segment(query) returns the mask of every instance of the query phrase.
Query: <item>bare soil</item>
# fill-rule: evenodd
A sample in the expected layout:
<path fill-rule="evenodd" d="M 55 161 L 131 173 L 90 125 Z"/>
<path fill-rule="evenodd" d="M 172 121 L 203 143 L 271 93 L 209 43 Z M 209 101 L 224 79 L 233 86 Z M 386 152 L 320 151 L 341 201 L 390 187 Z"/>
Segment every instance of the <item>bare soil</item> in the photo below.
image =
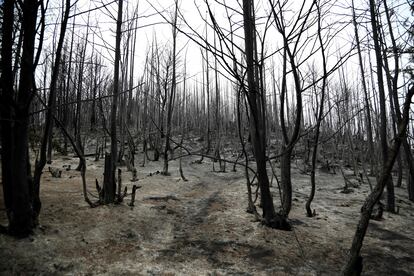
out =
<path fill-rule="evenodd" d="M 330 174 L 318 172 L 316 197 L 312 206 L 317 213 L 317 217 L 307 218 L 304 206 L 310 187 L 309 175 L 301 174 L 294 165 L 292 175 L 294 190 L 293 208 L 290 216 L 294 231 L 280 231 L 264 227 L 246 212 L 247 203 L 246 184 L 242 167 L 235 172 L 231 171 L 232 166 L 228 165 L 226 173 L 214 172 L 212 161 L 205 159 L 202 164 L 194 163 L 195 157 L 183 158 L 183 169 L 188 182 L 179 179 L 178 160 L 170 163 L 170 176 L 161 175 L 162 162 L 147 162 L 145 167 L 137 166 L 139 182 L 130 182 L 131 174 L 123 167 L 123 182 L 130 192 L 133 183 L 142 186 L 137 192 L 135 207 L 128 206 L 129 198 L 122 204 L 90 208 L 83 199 L 79 172 L 75 171 L 78 161 L 75 157 L 56 156 L 51 167 L 63 169 L 62 178 L 53 178 L 45 167 L 41 185 L 42 212 L 40 218 L 40 225 L 33 236 L 20 240 L 0 235 L 0 275 L 82 275 L 86 274 L 113 275 L 338 275 L 352 240 L 364 198 L 369 194 L 368 183 L 363 183 L 349 194 L 341 193 L 344 183 L 341 174 Z M 384 213 L 384 220 L 371 222 L 362 251 L 364 259 L 363 275 L 414 275 L 414 205 L 407 200 L 405 187 L 396 189 L 397 202 L 399 214 Z M 95 177 L 102 183 L 103 175 L 103 160 L 96 162 L 89 157 L 87 171 L 88 190 L 95 195 Z M 0 195 L 0 224 L 7 225 L 1 188 Z M 272 187 L 276 206 L 279 206 L 277 184 Z M 71 165 L 72 170 L 66 171 L 63 165 Z M 137 163 L 143 159 L 140 153 Z"/>

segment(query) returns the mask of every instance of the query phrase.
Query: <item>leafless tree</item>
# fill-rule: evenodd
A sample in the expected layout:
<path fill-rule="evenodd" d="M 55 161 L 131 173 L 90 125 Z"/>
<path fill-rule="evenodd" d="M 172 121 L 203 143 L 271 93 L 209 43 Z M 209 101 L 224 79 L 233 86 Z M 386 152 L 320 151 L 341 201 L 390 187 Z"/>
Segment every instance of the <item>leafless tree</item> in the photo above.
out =
<path fill-rule="evenodd" d="M 46 155 L 47 145 L 52 143 L 51 139 L 53 128 L 53 118 L 55 111 L 56 100 L 57 86 L 58 77 L 60 73 L 60 65 L 66 29 L 69 17 L 69 13 L 72 6 L 69 0 L 65 0 L 65 6 L 62 10 L 62 21 L 60 29 L 60 34 L 55 56 L 55 60 L 53 64 L 52 74 L 49 92 L 48 108 L 46 112 L 45 127 L 41 145 L 40 154 L 39 160 L 36 160 L 34 174 L 33 182 L 36 195 L 40 193 L 40 181 L 43 169 L 46 163 Z M 34 211 L 38 214 L 40 213 L 41 204 L 39 198 L 34 199 L 37 201 L 34 205 L 35 209 Z"/>
<path fill-rule="evenodd" d="M 35 57 L 35 43 L 38 12 L 40 2 L 36 0 L 27 0 L 19 2 L 11 0 L 6 0 L 3 4 L 2 38 L 1 57 L 1 80 L 2 86 L 0 91 L 1 95 L 1 112 L 2 176 L 2 180 L 5 205 L 9 224 L 7 232 L 12 235 L 21 237 L 29 235 L 37 224 L 38 214 L 34 210 L 40 210 L 40 203 L 39 194 L 34 191 L 29 155 L 28 138 L 29 110 L 31 102 L 35 93 L 35 86 L 33 73 L 36 66 Z M 14 10 L 17 4 L 22 9 L 21 34 L 24 33 L 18 85 L 18 90 L 14 89 L 12 80 L 13 76 L 12 64 L 13 34 L 13 25 L 15 21 Z"/>
<path fill-rule="evenodd" d="M 105 164 L 103 194 L 103 199 L 105 204 L 112 203 L 116 200 L 116 183 L 115 176 L 116 166 L 116 162 L 118 154 L 117 125 L 117 112 L 118 106 L 119 90 L 121 86 L 119 80 L 120 63 L 121 59 L 121 53 L 120 49 L 121 45 L 121 35 L 123 7 L 123 0 L 118 0 L 118 12 L 116 26 L 116 40 L 115 53 L 114 70 L 113 93 L 112 105 L 111 110 L 110 127 L 111 141 L 110 154 L 105 157 Z"/>

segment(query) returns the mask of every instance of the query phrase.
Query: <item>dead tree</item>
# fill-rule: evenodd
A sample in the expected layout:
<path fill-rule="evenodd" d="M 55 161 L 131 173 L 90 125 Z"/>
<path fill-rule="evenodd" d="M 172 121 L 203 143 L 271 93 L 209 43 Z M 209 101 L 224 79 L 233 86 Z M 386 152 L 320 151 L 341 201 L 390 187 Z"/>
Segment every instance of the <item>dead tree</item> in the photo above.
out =
<path fill-rule="evenodd" d="M 48 108 L 46 112 L 45 127 L 41 145 L 40 154 L 40 158 L 35 163 L 34 177 L 33 181 L 34 185 L 35 193 L 39 195 L 40 189 L 40 180 L 44 167 L 46 163 L 46 156 L 47 144 L 52 142 L 50 138 L 53 128 L 53 117 L 55 110 L 57 83 L 58 78 L 60 70 L 60 64 L 65 34 L 70 10 L 71 9 L 70 0 L 66 0 L 65 5 L 64 11 L 62 13 L 62 21 L 60 31 L 59 39 L 56 51 L 54 64 L 53 65 L 52 74 L 49 92 Z M 40 212 L 41 205 L 40 201 L 34 204 L 34 210 L 38 215 Z"/>
<path fill-rule="evenodd" d="M 284 229 L 289 229 L 290 227 L 284 216 L 279 215 L 275 211 L 272 196 L 270 192 L 268 175 L 266 165 L 266 142 L 265 125 L 266 121 L 265 117 L 264 98 L 263 91 L 259 85 L 259 81 L 254 58 L 257 54 L 255 46 L 256 34 L 255 26 L 253 1 L 249 0 L 243 0 L 243 7 L 245 55 L 247 70 L 247 87 L 245 92 L 247 97 L 250 114 L 249 126 L 252 143 L 257 169 L 257 177 L 260 189 L 261 199 L 261 203 L 263 214 L 264 224 L 273 228 Z"/>
<path fill-rule="evenodd" d="M 74 135 L 77 146 L 82 152 L 84 151 L 81 136 L 82 116 L 81 111 L 82 113 L 82 97 L 83 85 L 84 69 L 86 52 L 88 36 L 88 28 L 85 36 L 85 40 L 83 44 L 78 46 L 80 46 L 78 53 L 79 61 L 78 67 L 77 65 L 78 71 L 77 70 L 78 75 L 76 93 L 76 101 L 75 126 L 74 124 L 75 131 Z M 82 169 L 80 162 L 76 170 L 80 171 Z"/>
<path fill-rule="evenodd" d="M 327 76 L 327 65 L 324 42 L 322 38 L 321 15 L 321 7 L 317 1 L 318 19 L 318 40 L 321 48 L 321 52 L 323 72 L 321 88 L 321 96 L 320 100 L 318 113 L 316 117 L 316 121 L 315 134 L 312 154 L 311 165 L 311 191 L 305 207 L 306 207 L 307 215 L 308 217 L 312 217 L 316 213 L 312 211 L 310 206 L 315 194 L 316 182 L 315 184 L 316 163 L 319 141 L 321 124 L 323 119 L 324 105 L 326 88 Z"/>
<path fill-rule="evenodd" d="M 391 109 L 395 114 L 396 120 L 400 120 L 402 115 L 401 114 L 401 110 L 399 104 L 398 85 L 398 81 L 400 69 L 399 63 L 400 59 L 399 47 L 395 38 L 392 24 L 391 19 L 391 12 L 388 6 L 387 1 L 383 1 L 388 29 L 389 31 L 390 40 L 392 45 L 391 50 L 392 48 L 394 75 L 391 75 L 391 71 L 386 67 L 385 67 L 388 84 L 390 90 L 391 102 L 392 104 Z M 402 143 L 405 157 L 408 168 L 407 182 L 408 196 L 409 200 L 414 201 L 414 162 L 413 157 L 410 146 L 406 137 L 405 137 Z M 386 61 L 386 56 L 384 53 L 384 58 Z M 412 34 L 410 38 L 412 40 Z"/>
<path fill-rule="evenodd" d="M 303 14 L 305 2 L 301 5 L 300 11 L 294 23 L 299 26 L 290 32 L 287 32 L 282 10 L 280 3 L 276 4 L 269 0 L 269 2 L 277 30 L 283 38 L 283 65 L 280 101 L 280 120 L 283 142 L 281 149 L 281 168 L 282 208 L 281 213 L 284 217 L 288 217 L 292 204 L 291 162 L 292 154 L 294 148 L 298 140 L 302 121 L 303 106 L 302 99 L 302 94 L 304 90 L 302 83 L 300 71 L 300 63 L 296 57 L 298 53 L 299 45 L 302 36 L 305 32 L 304 30 L 309 28 L 308 24 L 312 24 L 312 22 L 308 22 L 310 16 L 314 9 L 315 1 L 307 8 L 307 12 Z M 288 65 L 293 76 L 295 96 L 296 100 L 295 113 L 292 130 L 290 136 L 288 133 L 289 119 L 289 110 L 287 110 L 287 125 L 286 122 L 284 105 L 289 106 L 287 102 L 287 83 Z"/>
<path fill-rule="evenodd" d="M 13 77 L 12 64 L 13 52 L 13 24 L 15 23 L 14 10 L 17 1 L 5 0 L 3 4 L 2 40 L 1 53 L 1 87 L 0 92 L 1 136 L 2 152 L 1 150 L 3 196 L 9 225 L 7 231 L 11 235 L 21 237 L 29 235 L 37 224 L 38 214 L 33 210 L 41 208 L 33 205 L 40 205 L 39 193 L 34 192 L 29 155 L 28 138 L 29 110 L 34 94 L 35 85 L 34 81 L 35 57 L 35 48 L 36 26 L 39 4 L 38 0 L 26 0 L 18 3 L 22 9 L 22 27 L 23 39 L 18 88 L 15 92 L 12 81 Z"/>
<path fill-rule="evenodd" d="M 385 171 L 385 166 L 388 159 L 388 153 L 387 130 L 387 114 L 383 75 L 382 55 L 381 51 L 380 40 L 378 30 L 377 15 L 378 17 L 377 5 L 375 0 L 370 0 L 370 15 L 372 31 L 374 46 L 376 61 L 377 83 L 379 98 L 380 116 L 380 126 L 379 130 L 380 138 L 380 142 L 382 157 L 382 170 Z M 393 183 L 391 178 L 387 177 L 386 180 L 388 181 L 386 186 L 387 188 L 387 210 L 391 212 L 395 212 L 395 201 L 394 188 Z"/>
<path fill-rule="evenodd" d="M 182 101 L 181 99 L 182 104 L 180 108 L 181 112 L 180 120 L 181 122 L 181 127 L 180 125 L 181 131 L 181 140 L 180 145 L 182 145 L 184 141 L 185 131 L 185 130 L 187 126 L 186 121 L 185 119 L 187 114 L 186 109 L 187 102 L 186 95 L 186 88 L 187 90 L 186 84 L 187 82 L 186 77 L 187 79 L 186 72 L 186 62 L 187 58 L 185 58 L 184 66 L 183 79 L 183 93 Z M 184 175 L 184 173 L 182 167 L 182 158 L 180 157 L 179 160 L 179 170 L 180 176 L 183 181 L 188 181 Z M 181 157 L 182 153 L 182 147 L 180 147 L 180 155 Z"/>
<path fill-rule="evenodd" d="M 176 48 L 177 28 L 178 6 L 178 0 L 175 0 L 175 8 L 173 21 L 172 26 L 173 30 L 172 31 L 173 42 L 172 57 L 172 70 L 171 83 L 170 92 L 168 100 L 167 113 L 166 130 L 165 139 L 164 156 L 164 160 L 163 175 L 169 175 L 168 168 L 168 154 L 171 150 L 170 140 L 171 136 L 171 127 L 173 111 L 174 101 L 175 103 L 176 85 L 177 82 L 176 77 Z"/>
<path fill-rule="evenodd" d="M 70 43 L 70 49 L 68 55 L 68 65 L 67 69 L 68 75 L 67 73 L 66 87 L 65 91 L 64 100 L 65 104 L 63 108 L 63 115 L 62 122 L 65 129 L 67 129 L 69 120 L 69 110 L 68 106 L 69 98 L 69 94 L 71 82 L 71 75 L 72 74 L 68 73 L 72 71 L 72 57 L 74 42 L 74 37 L 75 17 L 73 17 L 72 26 L 72 31 Z M 66 155 L 67 153 L 68 143 L 67 138 L 64 134 L 64 141 L 63 150 Z"/>
<path fill-rule="evenodd" d="M 217 58 L 217 54 L 215 55 L 214 64 L 214 68 L 215 90 L 215 115 L 214 117 L 216 125 L 215 127 L 216 133 L 215 132 L 216 140 L 216 144 L 214 152 L 214 155 L 217 159 L 213 161 L 219 161 L 220 167 L 220 171 L 223 171 L 224 169 L 223 165 L 221 161 L 220 153 L 221 143 L 221 135 L 220 124 L 221 126 L 220 119 L 220 99 L 219 86 L 218 77 Z M 214 35 L 214 48 L 217 49 L 216 42 L 216 35 Z M 213 165 L 214 167 L 214 162 Z"/>
<path fill-rule="evenodd" d="M 206 121 L 207 127 L 205 130 L 206 142 L 206 147 L 205 154 L 208 155 L 211 149 L 211 136 L 210 113 L 210 85 L 209 62 L 209 56 L 208 47 L 206 41 L 205 52 L 203 55 L 203 51 L 201 48 L 202 64 L 202 72 L 203 70 L 202 77 L 203 81 L 202 88 L 202 110 L 205 116 L 204 116 Z M 207 38 L 208 32 L 207 23 L 206 25 L 205 35 Z M 196 162 L 201 163 L 203 160 L 203 156 Z"/>
<path fill-rule="evenodd" d="M 342 275 L 347 276 L 357 275 L 360 273 L 362 258 L 360 252 L 374 206 L 379 200 L 383 192 L 385 186 L 388 184 L 392 169 L 398 154 L 400 146 L 405 138 L 408 124 L 411 99 L 414 94 L 414 84 L 409 89 L 405 98 L 404 106 L 401 118 L 398 122 L 398 129 L 397 136 L 393 138 L 393 143 L 389 150 L 388 154 L 383 166 L 383 169 L 375 187 L 365 201 L 364 205 L 362 206 L 360 218 L 352 243 L 346 262 L 342 270 Z"/>
<path fill-rule="evenodd" d="M 114 69 L 113 95 L 112 99 L 111 114 L 110 125 L 111 143 L 110 154 L 105 157 L 104 181 L 103 186 L 103 198 L 105 204 L 114 203 L 116 196 L 116 184 L 115 177 L 117 154 L 118 154 L 117 145 L 117 112 L 119 92 L 120 85 L 119 82 L 119 75 L 121 56 L 120 50 L 121 38 L 122 18 L 123 4 L 123 0 L 118 0 L 118 12 L 116 26 L 116 39 Z"/>
<path fill-rule="evenodd" d="M 133 106 L 134 108 L 133 97 L 134 78 L 135 58 L 135 52 L 137 36 L 138 24 L 138 3 L 133 14 L 133 19 L 130 26 L 132 27 L 133 31 L 131 31 L 131 51 L 132 53 L 130 57 L 130 74 L 128 98 L 127 116 L 127 125 L 132 127 L 133 123 Z M 139 108 L 139 104 L 137 107 Z"/>
<path fill-rule="evenodd" d="M 368 145 L 367 158 L 370 164 L 371 175 L 374 170 L 374 147 L 372 129 L 371 108 L 371 104 L 370 104 L 368 92 L 366 84 L 365 74 L 362 56 L 361 45 L 359 37 L 358 26 L 356 19 L 356 17 L 354 5 L 354 1 L 352 1 L 352 10 L 355 38 L 357 48 L 361 78 L 362 86 L 364 94 L 365 112 L 366 125 Z"/>

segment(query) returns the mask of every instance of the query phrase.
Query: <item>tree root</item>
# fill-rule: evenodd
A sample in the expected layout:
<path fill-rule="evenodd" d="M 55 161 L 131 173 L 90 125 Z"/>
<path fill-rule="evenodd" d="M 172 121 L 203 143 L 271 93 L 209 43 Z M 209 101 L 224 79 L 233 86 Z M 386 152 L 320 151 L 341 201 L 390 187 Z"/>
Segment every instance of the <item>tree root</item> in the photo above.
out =
<path fill-rule="evenodd" d="M 264 219 L 262 220 L 262 224 L 268 227 L 275 229 L 287 231 L 291 231 L 292 230 L 292 226 L 291 225 L 286 218 L 281 215 L 277 214 L 275 216 L 270 219 Z"/>

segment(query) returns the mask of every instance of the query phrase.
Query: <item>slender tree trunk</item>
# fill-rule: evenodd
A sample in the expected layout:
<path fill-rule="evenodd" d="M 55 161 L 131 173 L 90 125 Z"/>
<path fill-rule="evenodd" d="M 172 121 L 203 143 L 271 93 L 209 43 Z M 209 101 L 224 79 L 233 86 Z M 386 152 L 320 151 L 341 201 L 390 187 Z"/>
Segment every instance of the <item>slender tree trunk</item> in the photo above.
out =
<path fill-rule="evenodd" d="M 287 222 L 283 217 L 276 214 L 274 207 L 272 196 L 270 192 L 268 174 L 267 176 L 266 159 L 265 118 L 264 114 L 265 110 L 262 109 L 263 91 L 259 91 L 259 80 L 255 79 L 259 76 L 255 73 L 255 65 L 254 60 L 256 48 L 254 48 L 255 34 L 254 9 L 252 0 L 243 0 L 244 32 L 245 36 L 244 40 L 245 46 L 245 52 L 247 69 L 248 91 L 246 91 L 247 95 L 250 112 L 250 132 L 257 169 L 257 177 L 260 189 L 261 199 L 261 204 L 263 212 L 264 223 L 268 226 L 281 229 L 291 229 Z"/>
<path fill-rule="evenodd" d="M 92 89 L 92 102 L 91 111 L 90 124 L 90 128 L 91 132 L 96 130 L 97 122 L 96 101 L 96 98 L 98 90 L 98 81 L 100 70 L 99 66 L 100 68 L 99 62 L 97 56 L 95 56 L 95 65 L 94 69 L 92 66 L 91 71 L 91 76 L 93 76 L 91 91 Z M 90 61 L 93 61 L 92 57 Z"/>
<path fill-rule="evenodd" d="M 214 157 L 219 161 L 220 167 L 220 171 L 224 170 L 223 169 L 222 163 L 220 155 L 221 140 L 220 125 L 219 111 L 220 109 L 220 98 L 219 87 L 218 78 L 217 59 L 217 55 L 215 55 L 214 60 L 214 69 L 215 89 L 215 96 L 216 100 L 215 107 L 215 119 L 216 127 L 215 125 L 216 131 L 216 144 L 214 153 Z M 214 48 L 216 48 L 216 37 L 214 34 Z"/>
<path fill-rule="evenodd" d="M 368 91 L 366 85 L 365 74 L 360 43 L 359 35 L 356 18 L 355 12 L 354 1 L 352 1 L 353 17 L 354 30 L 359 62 L 361 77 L 362 86 L 364 94 L 365 112 L 367 136 L 368 147 L 367 158 L 369 162 L 370 166 L 370 173 L 372 174 L 374 171 L 374 147 L 372 131 L 371 109 L 371 105 L 369 99 Z"/>
<path fill-rule="evenodd" d="M 409 118 L 409 114 L 411 99 L 414 93 L 414 86 L 411 87 L 406 96 L 402 117 L 398 124 L 398 135 L 393 140 L 394 142 L 385 161 L 381 175 L 374 189 L 367 198 L 361 210 L 362 210 L 360 218 L 346 262 L 342 270 L 342 275 L 349 276 L 361 274 L 362 264 L 362 259 L 359 255 L 368 226 L 372 211 L 374 206 L 379 200 L 385 187 L 389 181 L 391 171 L 399 151 L 400 146 L 405 137 Z"/>
<path fill-rule="evenodd" d="M 56 94 L 56 90 L 57 82 L 60 70 L 60 64 L 63 45 L 69 14 L 70 8 L 70 0 L 66 0 L 65 7 L 63 14 L 63 19 L 61 24 L 60 35 L 58 43 L 54 62 L 53 67 L 49 93 L 48 108 L 46 112 L 45 127 L 41 145 L 40 154 L 40 159 L 35 163 L 34 180 L 34 188 L 35 194 L 39 195 L 40 189 L 40 182 L 42 173 L 47 160 L 46 155 L 46 146 L 51 144 L 51 139 L 50 139 L 53 127 L 53 118 L 55 111 Z M 41 205 L 39 197 L 34 197 L 34 204 L 33 208 L 36 215 L 38 216 L 40 213 Z"/>
<path fill-rule="evenodd" d="M 122 20 L 123 4 L 123 0 L 118 0 L 118 11 L 116 27 L 116 35 L 115 58 L 114 70 L 113 97 L 111 111 L 110 127 L 111 141 L 110 155 L 108 157 L 108 165 L 105 165 L 104 182 L 104 204 L 113 203 L 115 200 L 116 186 L 115 177 L 117 154 L 118 153 L 117 146 L 117 111 L 119 92 L 120 85 L 119 82 L 119 75 L 121 55 L 120 51 L 121 37 Z"/>
<path fill-rule="evenodd" d="M 387 115 L 385 94 L 383 77 L 382 64 L 382 57 L 379 37 L 378 30 L 377 17 L 376 4 L 375 0 L 370 0 L 370 11 L 372 31 L 373 36 L 375 53 L 376 57 L 376 66 L 378 86 L 379 95 L 380 113 L 380 140 L 382 156 L 382 170 L 385 171 L 385 164 L 388 159 L 387 127 Z M 395 202 L 394 187 L 391 178 L 388 177 L 386 178 L 387 182 L 387 210 L 391 212 L 395 212 Z"/>
<path fill-rule="evenodd" d="M 384 7 L 388 25 L 389 26 L 389 30 L 394 58 L 394 76 L 392 77 L 388 73 L 388 78 L 392 80 L 392 94 L 395 113 L 397 121 L 401 120 L 401 112 L 399 103 L 398 90 L 399 62 L 399 58 L 398 47 L 394 35 L 394 31 L 393 31 L 390 12 L 386 0 L 384 0 Z M 414 162 L 410 146 L 408 142 L 407 137 L 405 137 L 402 143 L 405 157 L 408 167 L 407 183 L 408 197 L 410 201 L 414 201 Z"/>
<path fill-rule="evenodd" d="M 171 125 L 173 109 L 175 99 L 176 87 L 176 45 L 177 29 L 178 5 L 178 1 L 176 0 L 175 3 L 175 9 L 173 25 L 173 39 L 172 62 L 172 80 L 170 93 L 168 101 L 167 119 L 166 126 L 165 144 L 164 153 L 164 162 L 163 175 L 169 175 L 168 168 L 168 153 L 171 149 L 170 143 L 171 131 Z"/>
<path fill-rule="evenodd" d="M 68 59 L 69 66 L 68 64 L 67 75 L 65 96 L 65 104 L 63 108 L 64 109 L 63 124 L 63 128 L 67 130 L 69 119 L 71 117 L 68 116 L 69 110 L 68 106 L 70 91 L 70 85 L 72 64 L 72 57 L 74 40 L 74 36 L 75 16 L 72 23 L 72 30 L 70 46 L 70 47 Z M 68 140 L 66 134 L 64 137 L 64 152 L 67 153 L 68 145 Z"/>
<path fill-rule="evenodd" d="M 85 43 L 81 46 L 80 53 L 78 70 L 78 75 L 76 97 L 76 106 L 75 129 L 75 140 L 77 144 L 77 147 L 83 152 L 84 151 L 81 138 L 82 117 L 81 113 L 82 107 L 82 101 L 83 81 L 84 67 L 86 51 L 87 43 L 88 31 L 85 39 Z M 75 169 L 79 171 L 81 170 L 81 162 L 79 162 L 79 166 Z"/>
<path fill-rule="evenodd" d="M 294 122 L 294 127 L 290 138 L 288 138 L 285 125 L 282 129 L 284 140 L 284 145 L 282 146 L 281 169 L 282 202 L 281 215 L 287 218 L 290 212 L 292 203 L 292 194 L 291 171 L 291 167 L 290 163 L 293 149 L 299 137 L 303 109 L 302 104 L 302 97 L 301 95 L 302 91 L 300 78 L 298 70 L 295 63 L 294 56 L 291 52 L 288 46 L 287 46 L 286 52 L 290 62 L 295 83 L 296 103 L 296 114 Z M 286 94 L 286 78 L 285 80 L 284 89 Z"/>
<path fill-rule="evenodd" d="M 187 90 L 186 83 L 186 77 L 187 79 L 186 72 L 186 67 L 187 59 L 186 57 L 184 63 L 183 84 L 183 96 L 181 110 L 181 136 L 181 140 L 180 145 L 182 146 L 184 140 L 186 125 L 186 114 L 187 116 L 186 108 L 187 103 L 188 105 L 186 98 L 186 88 Z M 182 157 L 179 158 L 179 171 L 181 178 L 183 181 L 187 181 L 187 180 L 184 175 L 182 167 Z M 180 147 L 180 156 L 182 155 L 182 147 Z"/>
<path fill-rule="evenodd" d="M 408 142 L 406 137 L 403 142 L 404 154 L 407 161 L 408 169 L 407 184 L 407 188 L 408 196 L 409 200 L 414 202 L 414 162 L 413 157 L 411 151 L 411 147 Z"/>
<path fill-rule="evenodd" d="M 134 83 L 135 53 L 137 35 L 138 23 L 138 19 L 136 18 L 131 25 L 132 26 L 134 27 L 134 31 L 130 31 L 132 32 L 131 47 L 130 68 L 130 76 L 129 85 L 128 100 L 127 125 L 132 127 L 133 123 L 133 115 L 132 117 L 134 104 L 133 101 L 133 87 Z M 135 12 L 133 16 L 139 17 L 138 16 L 138 2 Z"/>
<path fill-rule="evenodd" d="M 283 216 L 287 217 L 291 209 L 292 203 L 292 194 L 291 171 L 291 164 L 292 148 L 284 146 L 282 148 L 282 153 L 280 162 L 281 178 L 282 196 L 281 200 L 282 206 L 282 212 Z"/>
<path fill-rule="evenodd" d="M 206 49 L 205 53 L 206 57 L 206 82 L 206 86 L 207 114 L 207 145 L 206 154 L 209 154 L 211 147 L 211 134 L 210 115 L 210 86 L 209 67 L 210 67 L 209 62 L 209 57 L 207 49 L 207 46 Z M 207 25 L 206 27 L 206 38 L 207 36 Z"/>
<path fill-rule="evenodd" d="M 318 8 L 318 38 L 321 49 L 322 61 L 323 71 L 321 92 L 321 96 L 318 113 L 316 120 L 316 125 L 314 142 L 312 154 L 311 167 L 311 192 L 305 206 L 307 212 L 307 216 L 312 217 L 314 213 L 312 212 L 311 207 L 311 203 L 314 197 L 316 184 L 315 181 L 316 167 L 316 163 L 319 141 L 320 133 L 320 129 L 323 118 L 325 95 L 327 75 L 327 69 L 325 51 L 325 47 L 322 39 L 321 28 L 321 12 L 319 4 L 317 4 Z"/>

